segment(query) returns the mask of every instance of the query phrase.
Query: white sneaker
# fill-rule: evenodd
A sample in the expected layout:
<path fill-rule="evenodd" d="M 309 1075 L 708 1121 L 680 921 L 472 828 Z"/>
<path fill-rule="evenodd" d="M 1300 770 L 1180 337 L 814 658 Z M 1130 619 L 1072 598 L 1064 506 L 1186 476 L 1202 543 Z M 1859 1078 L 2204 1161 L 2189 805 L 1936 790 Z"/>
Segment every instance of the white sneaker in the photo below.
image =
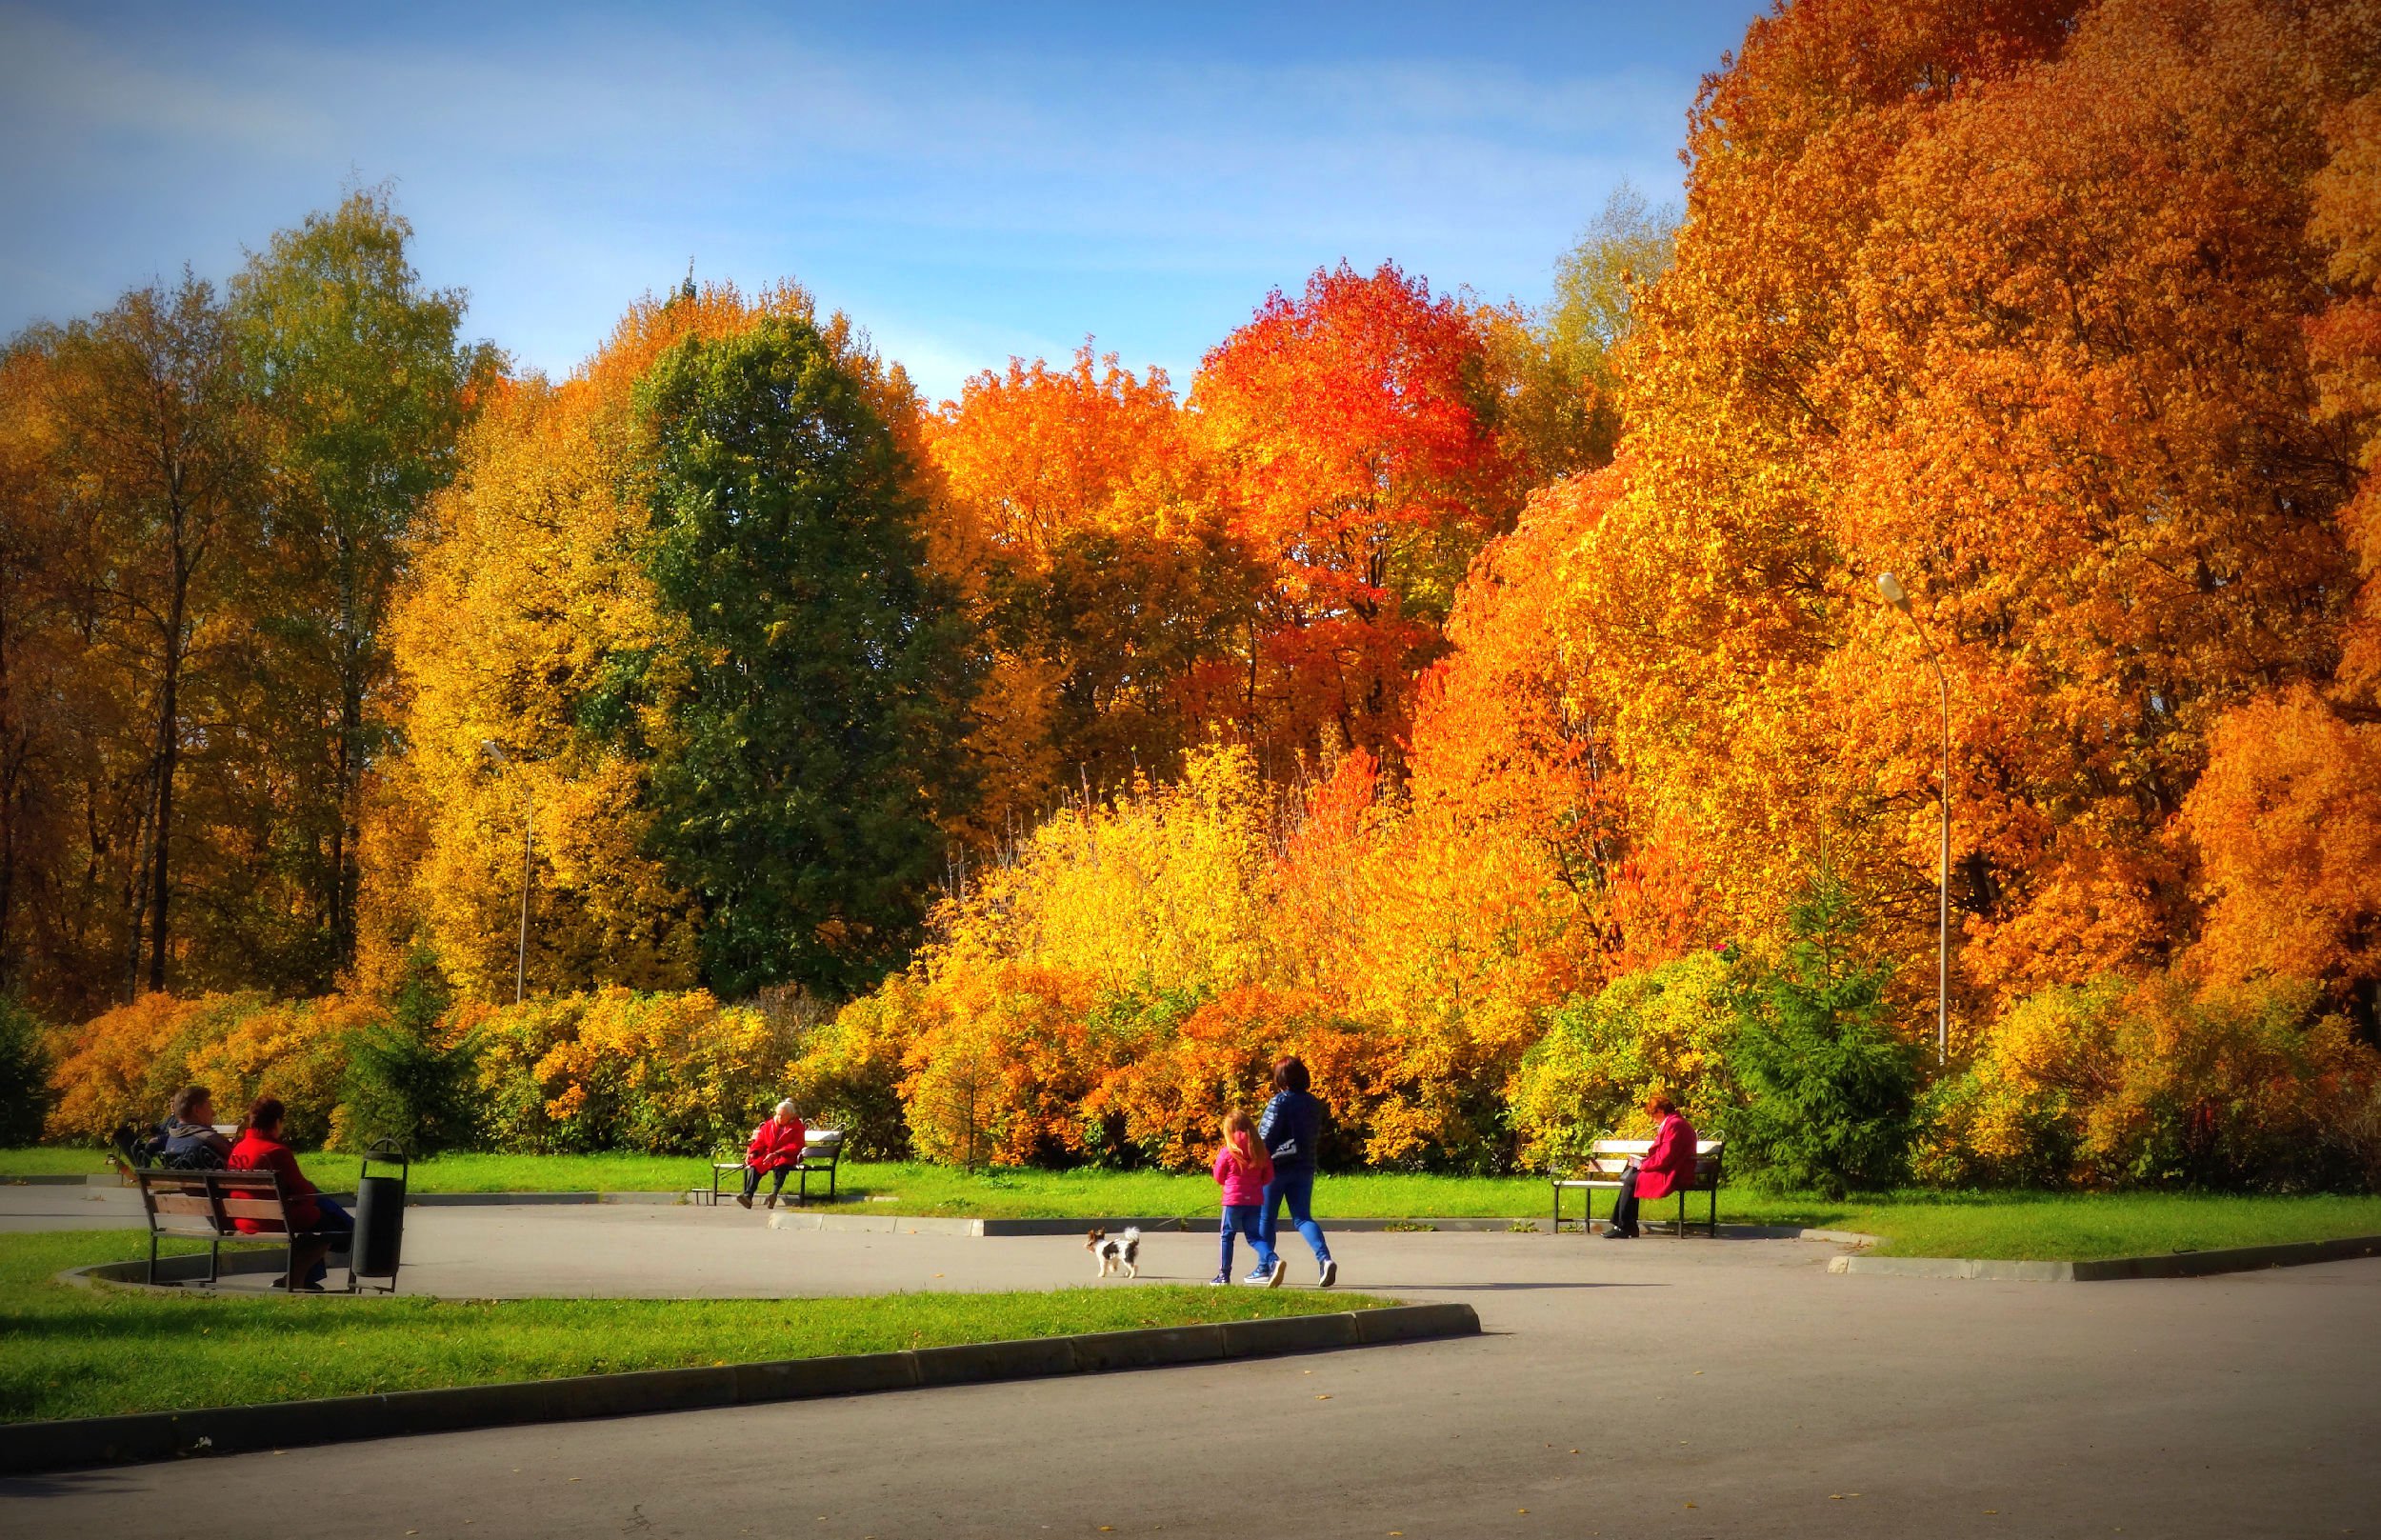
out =
<path fill-rule="evenodd" d="M 1338 1273 L 1337 1263 L 1332 1259 L 1326 1259 L 1321 1266 L 1321 1273 L 1318 1287 L 1328 1289 L 1334 1286 Z"/>

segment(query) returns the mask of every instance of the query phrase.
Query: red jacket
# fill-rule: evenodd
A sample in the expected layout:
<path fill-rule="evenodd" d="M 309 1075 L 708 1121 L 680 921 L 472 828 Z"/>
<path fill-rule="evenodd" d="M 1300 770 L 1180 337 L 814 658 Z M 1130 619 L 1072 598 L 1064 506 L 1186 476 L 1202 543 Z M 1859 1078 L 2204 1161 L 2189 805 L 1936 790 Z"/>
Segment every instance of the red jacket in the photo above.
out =
<path fill-rule="evenodd" d="M 1665 1118 L 1648 1153 L 1641 1159 L 1635 1191 L 1640 1200 L 1666 1197 L 1691 1182 L 1697 1168 L 1696 1147 L 1698 1141 L 1696 1132 L 1684 1117 L 1673 1112 Z"/>
<path fill-rule="evenodd" d="M 301 1230 L 310 1230 L 320 1218 L 320 1210 L 310 1199 L 320 1190 L 301 1173 L 292 1150 L 251 1130 L 245 1131 L 227 1158 L 228 1170 L 270 1171 L 277 1175 L 286 1211 Z M 273 1221 L 235 1217 L 233 1226 L 242 1233 L 280 1233 L 284 1227 Z"/>
<path fill-rule="evenodd" d="M 763 1173 L 792 1168 L 800 1164 L 806 1141 L 806 1126 L 798 1117 L 789 1124 L 782 1124 L 772 1116 L 755 1130 L 748 1145 L 748 1166 Z"/>

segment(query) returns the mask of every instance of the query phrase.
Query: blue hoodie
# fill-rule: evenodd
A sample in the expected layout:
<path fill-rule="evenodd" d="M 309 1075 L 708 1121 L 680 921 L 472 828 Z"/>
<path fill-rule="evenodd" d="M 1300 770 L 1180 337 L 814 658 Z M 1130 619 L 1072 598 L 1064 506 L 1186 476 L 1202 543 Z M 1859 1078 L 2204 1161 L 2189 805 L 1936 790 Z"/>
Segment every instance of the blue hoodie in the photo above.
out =
<path fill-rule="evenodd" d="M 1310 1092 L 1284 1090 L 1277 1092 L 1266 1108 L 1259 1124 L 1259 1134 L 1272 1157 L 1277 1170 L 1314 1171 L 1325 1112 L 1323 1104 Z"/>

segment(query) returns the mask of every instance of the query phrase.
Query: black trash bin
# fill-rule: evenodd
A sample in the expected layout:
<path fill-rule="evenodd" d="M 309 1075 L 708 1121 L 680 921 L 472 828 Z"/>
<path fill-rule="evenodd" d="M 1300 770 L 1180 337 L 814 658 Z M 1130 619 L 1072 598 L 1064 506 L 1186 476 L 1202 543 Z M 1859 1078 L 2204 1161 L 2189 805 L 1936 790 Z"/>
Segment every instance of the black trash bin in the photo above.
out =
<path fill-rule="evenodd" d="M 370 1279 L 375 1287 L 393 1293 L 400 1263 L 409 1158 L 403 1148 L 390 1141 L 376 1141 L 366 1153 L 356 1190 L 355 1230 L 350 1256 L 350 1290 L 358 1290 Z M 395 1173 L 372 1173 L 373 1164 L 396 1167 Z"/>

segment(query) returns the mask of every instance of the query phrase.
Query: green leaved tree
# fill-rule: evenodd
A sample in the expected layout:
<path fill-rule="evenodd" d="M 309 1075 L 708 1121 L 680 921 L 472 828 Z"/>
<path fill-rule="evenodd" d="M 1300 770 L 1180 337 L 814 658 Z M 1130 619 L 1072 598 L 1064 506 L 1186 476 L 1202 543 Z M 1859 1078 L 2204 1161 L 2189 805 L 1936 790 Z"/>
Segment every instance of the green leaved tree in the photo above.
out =
<path fill-rule="evenodd" d="M 927 569 L 915 469 L 852 368 L 808 319 L 775 316 L 729 338 L 690 337 L 658 358 L 639 389 L 638 403 L 650 437 L 645 490 L 652 525 L 645 557 L 661 602 L 682 621 L 675 657 L 651 659 L 646 674 L 670 704 L 668 741 L 650 744 L 654 847 L 704 908 L 703 951 L 708 981 L 725 996 L 785 982 L 837 995 L 872 985 L 906 958 L 947 855 L 940 819 L 970 793 L 961 746 L 981 665 L 981 646 L 953 591 Z"/>

